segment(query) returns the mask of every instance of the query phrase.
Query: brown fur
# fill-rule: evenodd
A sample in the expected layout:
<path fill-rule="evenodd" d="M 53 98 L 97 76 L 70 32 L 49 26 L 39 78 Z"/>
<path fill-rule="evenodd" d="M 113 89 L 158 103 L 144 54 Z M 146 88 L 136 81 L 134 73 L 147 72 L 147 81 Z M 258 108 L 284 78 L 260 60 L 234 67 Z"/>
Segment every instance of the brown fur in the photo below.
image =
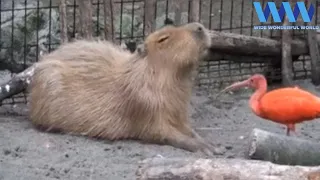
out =
<path fill-rule="evenodd" d="M 56 51 L 44 56 L 42 61 L 38 63 L 32 82 L 30 92 L 30 118 L 36 126 L 44 128 L 48 131 L 59 130 L 68 133 L 78 134 L 111 140 L 126 139 L 139 139 L 143 141 L 170 145 L 192 151 L 202 150 L 208 154 L 212 152 L 209 145 L 191 129 L 187 111 L 192 89 L 191 73 L 197 65 L 198 61 L 204 56 L 210 44 L 210 38 L 206 29 L 200 23 L 192 23 L 177 27 L 168 26 L 154 32 L 147 37 L 143 45 L 133 54 L 105 41 L 87 41 L 81 40 L 60 46 Z"/>

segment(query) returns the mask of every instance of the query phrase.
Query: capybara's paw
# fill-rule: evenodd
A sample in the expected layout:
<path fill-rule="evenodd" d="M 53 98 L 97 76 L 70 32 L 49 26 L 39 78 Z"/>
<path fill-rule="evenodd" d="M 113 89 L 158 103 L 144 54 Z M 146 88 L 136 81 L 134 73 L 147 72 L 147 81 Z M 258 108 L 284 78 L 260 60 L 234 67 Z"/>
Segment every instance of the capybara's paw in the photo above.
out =
<path fill-rule="evenodd" d="M 202 144 L 202 147 L 200 149 L 204 154 L 210 157 L 213 157 L 215 155 L 223 155 L 225 152 L 225 148 L 217 147 L 213 145 L 212 144 L 207 142 L 206 144 Z"/>
<path fill-rule="evenodd" d="M 214 157 L 215 154 L 214 153 L 213 149 L 206 147 L 202 147 L 201 150 L 206 156 L 210 157 Z"/>

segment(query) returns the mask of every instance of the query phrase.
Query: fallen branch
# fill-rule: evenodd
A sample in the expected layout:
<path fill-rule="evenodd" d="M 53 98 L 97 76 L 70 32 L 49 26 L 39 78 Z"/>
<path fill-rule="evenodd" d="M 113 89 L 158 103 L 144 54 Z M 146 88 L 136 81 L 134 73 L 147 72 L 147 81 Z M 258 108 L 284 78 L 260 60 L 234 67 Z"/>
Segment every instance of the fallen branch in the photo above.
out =
<path fill-rule="evenodd" d="M 233 33 L 228 33 L 215 31 L 211 31 L 212 42 L 211 47 L 212 51 L 214 52 L 234 54 L 256 56 L 281 56 L 281 42 L 276 40 L 251 36 L 242 35 Z M 307 41 L 299 40 L 292 40 L 292 47 L 291 51 L 292 55 L 305 55 L 309 53 Z"/>
<path fill-rule="evenodd" d="M 320 166 L 316 167 L 290 166 L 282 165 L 278 165 L 268 162 L 251 160 L 237 159 L 205 159 L 183 158 L 153 158 L 142 161 L 136 173 L 137 180 L 195 180 L 201 179 L 206 180 L 221 180 L 225 179 L 232 180 L 301 180 L 317 180 L 314 178 L 320 178 Z"/>
<path fill-rule="evenodd" d="M 32 66 L 31 66 L 24 71 L 20 73 L 15 75 L 6 83 L 0 85 L 0 102 L 4 101 L 3 100 L 12 96 L 20 93 L 24 91 L 30 83 L 31 81 L 32 76 L 33 76 L 35 68 L 35 65 L 34 65 Z"/>
<path fill-rule="evenodd" d="M 260 160 L 269 161 L 278 164 L 298 165 L 311 166 L 316 165 L 320 165 L 320 143 L 318 143 L 298 138 L 291 136 L 281 135 L 265 131 L 258 129 L 254 129 L 250 137 L 250 144 L 248 154 L 248 158 L 256 160 Z"/>

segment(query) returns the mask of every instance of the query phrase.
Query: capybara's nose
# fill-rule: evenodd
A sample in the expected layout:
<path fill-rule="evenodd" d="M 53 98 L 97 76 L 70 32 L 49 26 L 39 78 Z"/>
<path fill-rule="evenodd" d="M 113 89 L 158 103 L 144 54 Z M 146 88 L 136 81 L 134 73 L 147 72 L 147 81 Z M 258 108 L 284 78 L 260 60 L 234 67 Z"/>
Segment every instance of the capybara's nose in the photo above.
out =
<path fill-rule="evenodd" d="M 192 32 L 192 33 L 195 37 L 194 39 L 199 41 L 200 40 L 202 45 L 201 48 L 203 48 L 204 45 L 207 49 L 211 44 L 211 37 L 208 29 L 202 24 L 198 22 L 191 22 L 193 23 L 189 23 L 182 26 L 187 29 Z"/>

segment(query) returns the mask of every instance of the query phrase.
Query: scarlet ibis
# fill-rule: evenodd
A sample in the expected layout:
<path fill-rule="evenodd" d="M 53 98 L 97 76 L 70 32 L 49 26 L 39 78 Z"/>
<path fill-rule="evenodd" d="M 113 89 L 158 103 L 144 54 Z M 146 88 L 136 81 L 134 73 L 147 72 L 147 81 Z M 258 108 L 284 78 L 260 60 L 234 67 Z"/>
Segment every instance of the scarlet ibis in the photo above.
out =
<path fill-rule="evenodd" d="M 219 94 L 226 91 L 231 90 L 237 89 L 243 87 L 249 87 L 255 89 L 254 94 L 250 98 L 249 104 L 252 111 L 258 116 L 264 119 L 272 121 L 278 123 L 286 125 L 287 129 L 287 136 L 290 136 L 290 131 L 295 132 L 295 124 L 315 119 L 320 117 L 320 98 L 308 92 L 297 87 L 288 87 L 272 90 L 267 93 L 267 83 L 266 79 L 263 75 L 259 74 L 255 74 L 246 80 L 239 82 L 234 83 L 222 90 Z"/>

